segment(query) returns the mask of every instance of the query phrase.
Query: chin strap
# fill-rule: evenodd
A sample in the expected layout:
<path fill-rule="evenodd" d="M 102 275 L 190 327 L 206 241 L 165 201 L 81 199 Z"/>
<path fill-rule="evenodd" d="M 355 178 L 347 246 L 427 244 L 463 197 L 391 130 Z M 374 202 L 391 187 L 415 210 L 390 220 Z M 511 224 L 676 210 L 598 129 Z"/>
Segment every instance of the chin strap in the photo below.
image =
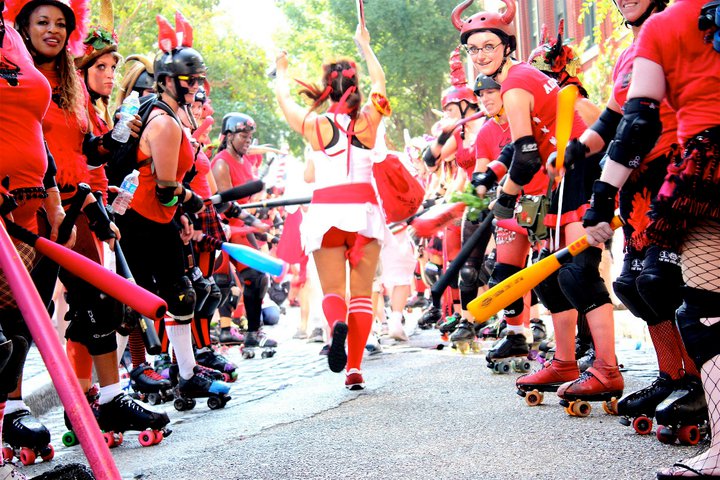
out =
<path fill-rule="evenodd" d="M 652 2 L 641 16 L 633 22 L 626 21 L 626 25 L 627 24 L 634 27 L 640 27 L 650 16 L 653 12 L 655 10 L 656 6 L 655 2 Z"/>

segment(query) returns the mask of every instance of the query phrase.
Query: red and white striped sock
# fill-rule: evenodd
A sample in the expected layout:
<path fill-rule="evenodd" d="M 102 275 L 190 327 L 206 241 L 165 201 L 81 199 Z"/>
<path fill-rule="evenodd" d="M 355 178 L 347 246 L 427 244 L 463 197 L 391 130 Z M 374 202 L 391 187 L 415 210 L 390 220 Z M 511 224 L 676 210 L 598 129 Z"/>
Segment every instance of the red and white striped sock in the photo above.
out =
<path fill-rule="evenodd" d="M 372 302 L 369 296 L 351 297 L 349 304 L 348 325 L 348 353 L 347 370 L 354 368 L 360 369 L 367 340 L 371 331 L 373 318 Z"/>

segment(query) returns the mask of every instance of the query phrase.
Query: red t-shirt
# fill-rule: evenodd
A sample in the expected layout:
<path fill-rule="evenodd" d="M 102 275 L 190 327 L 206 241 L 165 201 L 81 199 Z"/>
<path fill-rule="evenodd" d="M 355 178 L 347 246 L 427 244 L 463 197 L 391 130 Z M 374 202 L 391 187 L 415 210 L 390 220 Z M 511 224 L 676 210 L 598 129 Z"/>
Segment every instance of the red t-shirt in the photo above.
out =
<path fill-rule="evenodd" d="M 478 133 L 475 143 L 475 155 L 477 159 L 488 159 L 491 161 L 497 159 L 504 147 L 512 141 L 509 124 L 499 125 L 495 119 L 489 119 L 481 128 Z"/>
<path fill-rule="evenodd" d="M 625 105 L 632 75 L 632 68 L 634 59 L 636 56 L 637 42 L 635 42 L 621 53 L 613 70 L 613 90 L 612 94 L 614 99 L 621 108 Z M 643 163 L 647 163 L 661 155 L 665 154 L 673 143 L 677 143 L 677 123 L 676 114 L 665 99 L 661 102 L 660 109 L 660 117 L 663 127 L 663 131 L 657 143 L 651 152 L 644 158 Z"/>
<path fill-rule="evenodd" d="M 47 166 L 47 157 L 43 141 L 42 120 L 48 109 L 51 98 L 51 87 L 47 79 L 35 68 L 32 58 L 25 47 L 20 35 L 10 26 L 6 24 L 6 32 L 0 58 L 0 97 L 2 105 L 0 109 L 0 137 L 3 143 L 0 153 L 0 179 L 9 175 L 11 179 L 9 190 L 43 186 L 43 179 Z"/>
<path fill-rule="evenodd" d="M 98 167 L 89 167 L 89 184 L 94 192 L 98 191 L 102 193 L 105 203 L 107 203 L 108 183 L 109 185 L 104 166 L 100 166 Z M 100 136 L 110 131 L 110 128 L 97 112 L 93 104 L 92 100 L 88 97 L 88 112 L 92 128 L 92 134 L 95 136 Z"/>
<path fill-rule="evenodd" d="M 156 196 L 156 178 L 152 168 L 152 163 L 139 168 L 139 183 L 130 205 L 131 208 L 142 216 L 158 223 L 166 224 L 172 221 L 177 208 L 177 206 L 170 207 L 162 206 Z M 190 142 L 183 130 L 178 158 L 178 162 L 175 179 L 177 182 L 181 182 L 187 172 L 192 166 L 194 153 Z M 138 148 L 138 160 L 142 160 L 142 153 Z"/>
<path fill-rule="evenodd" d="M 662 66 L 666 76 L 666 97 L 671 107 L 677 112 L 678 126 L 678 135 L 683 141 L 708 128 L 720 125 L 720 53 L 713 50 L 712 44 L 704 42 L 704 33 L 698 30 L 697 24 L 700 9 L 708 0 L 678 0 L 662 12 L 651 16 L 644 25 L 639 36 L 636 56 L 645 58 Z"/>
<path fill-rule="evenodd" d="M 61 109 L 56 102 L 57 100 L 56 93 L 59 86 L 59 78 L 56 70 L 48 70 L 40 69 L 41 73 L 46 77 L 53 89 L 53 98 L 43 122 L 43 131 L 51 153 L 56 161 L 58 171 L 56 177 L 58 186 L 74 186 L 81 182 L 88 182 L 89 178 L 86 158 L 81 151 L 85 133 L 89 131 L 86 114 L 80 120 L 72 111 Z M 84 96 L 83 100 L 83 112 L 86 112 L 85 105 L 87 98 L 87 93 L 81 81 Z"/>
<path fill-rule="evenodd" d="M 190 189 L 204 199 L 209 198 L 212 194 L 210 190 L 210 186 L 207 179 L 207 175 L 210 170 L 210 161 L 202 150 L 200 150 L 195 159 L 195 168 L 197 173 L 190 183 Z"/>

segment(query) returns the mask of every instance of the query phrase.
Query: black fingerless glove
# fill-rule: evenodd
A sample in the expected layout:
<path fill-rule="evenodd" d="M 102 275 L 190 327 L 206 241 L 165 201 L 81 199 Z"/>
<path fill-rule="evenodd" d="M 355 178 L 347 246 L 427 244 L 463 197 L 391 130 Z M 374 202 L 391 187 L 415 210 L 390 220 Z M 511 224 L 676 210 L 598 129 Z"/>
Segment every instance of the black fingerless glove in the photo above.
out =
<path fill-rule="evenodd" d="M 514 214 L 515 207 L 517 202 L 517 195 L 513 195 L 502 192 L 498 197 L 496 201 L 493 206 L 492 211 L 496 219 L 508 219 L 513 218 Z"/>
<path fill-rule="evenodd" d="M 2 203 L 0 206 L 0 216 L 5 216 L 17 207 L 18 205 L 14 198 L 11 194 L 7 193 L 0 193 L 0 197 L 2 197 Z"/>
<path fill-rule="evenodd" d="M 610 222 L 613 218 L 616 204 L 615 200 L 619 189 L 609 183 L 599 180 L 595 180 L 592 188 L 593 192 L 590 202 L 591 206 L 585 213 L 583 217 L 583 226 L 585 227 L 598 225 L 599 223 Z"/>
<path fill-rule="evenodd" d="M 575 164 L 584 160 L 589 152 L 589 148 L 577 138 L 570 140 L 566 147 L 564 161 L 564 165 L 565 170 L 571 170 Z M 554 161 L 551 165 L 556 166 Z"/>
<path fill-rule="evenodd" d="M 471 179 L 471 184 L 476 188 L 482 186 L 489 190 L 498 182 L 497 176 L 493 170 L 488 169 L 484 172 L 473 172 Z"/>
<path fill-rule="evenodd" d="M 422 204 L 423 209 L 428 209 L 435 205 L 437 200 L 429 198 L 427 199 L 425 199 Z"/>

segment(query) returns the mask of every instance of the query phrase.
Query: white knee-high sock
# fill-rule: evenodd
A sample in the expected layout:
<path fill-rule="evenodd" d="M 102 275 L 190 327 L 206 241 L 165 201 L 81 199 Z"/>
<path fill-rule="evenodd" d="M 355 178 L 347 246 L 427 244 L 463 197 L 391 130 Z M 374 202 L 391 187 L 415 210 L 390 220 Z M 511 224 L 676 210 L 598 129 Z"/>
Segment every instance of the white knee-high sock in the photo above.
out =
<path fill-rule="evenodd" d="M 191 331 L 191 324 L 180 324 L 171 325 L 166 322 L 166 330 L 168 338 L 174 349 L 179 369 L 180 376 L 186 380 L 191 378 L 194 374 L 193 369 L 196 363 L 192 346 Z"/>

